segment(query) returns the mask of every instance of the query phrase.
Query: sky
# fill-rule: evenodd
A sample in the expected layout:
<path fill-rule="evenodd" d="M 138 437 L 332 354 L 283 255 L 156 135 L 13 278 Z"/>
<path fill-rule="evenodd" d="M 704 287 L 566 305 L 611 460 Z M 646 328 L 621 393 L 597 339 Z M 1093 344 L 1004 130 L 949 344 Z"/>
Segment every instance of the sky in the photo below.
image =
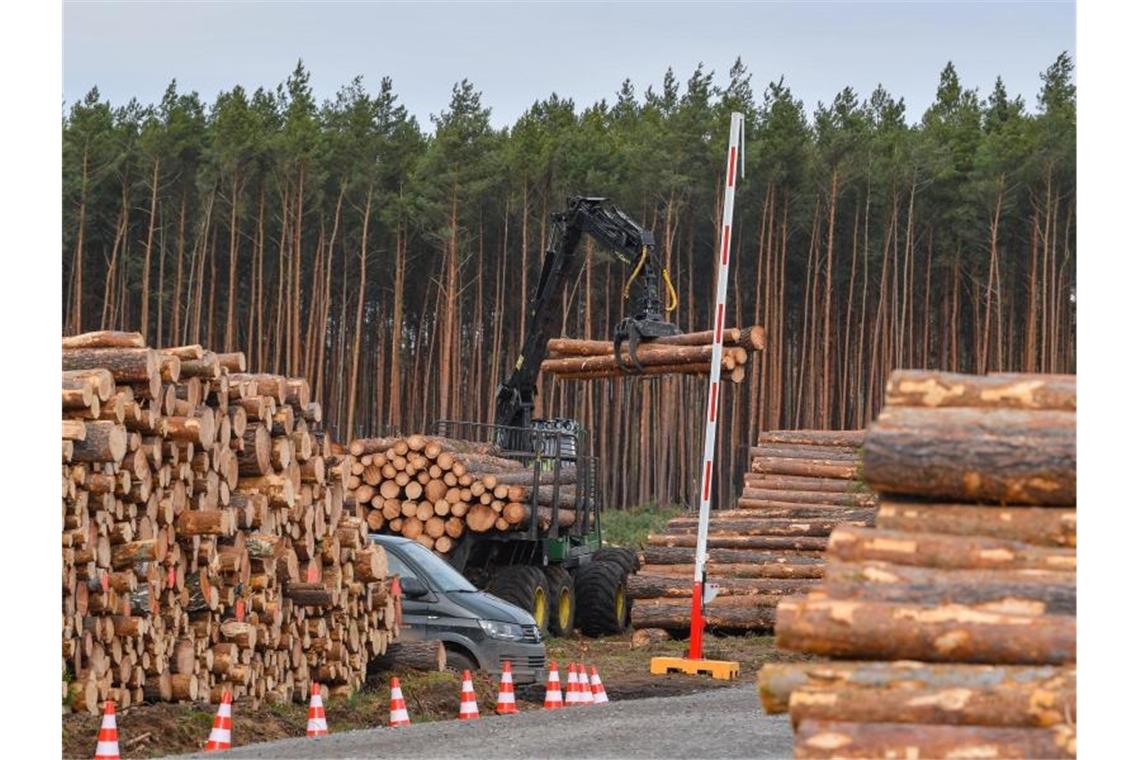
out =
<path fill-rule="evenodd" d="M 908 105 L 908 119 L 915 122 L 932 101 L 941 69 L 952 59 L 964 84 L 988 95 L 997 76 L 1033 110 L 1042 72 L 1063 50 L 1075 54 L 1075 5 L 1070 2 L 578 2 L 574 3 L 444 2 L 101 2 L 65 0 L 63 32 L 63 101 L 69 105 L 95 86 L 116 106 L 134 97 L 145 103 L 157 103 L 171 78 L 211 103 L 219 91 L 236 85 L 276 87 L 303 58 L 317 100 L 330 98 L 357 74 L 375 92 L 382 76 L 391 76 L 400 101 L 426 126 L 430 115 L 446 108 L 453 84 L 466 77 L 482 92 L 494 126 L 509 126 L 533 103 L 553 93 L 572 98 L 579 109 L 605 98 L 610 102 L 627 76 L 640 94 L 651 84 L 658 92 L 666 68 L 672 66 L 682 85 L 701 61 L 722 86 L 737 55 L 752 73 L 756 93 L 781 76 L 810 111 L 849 84 L 864 98 L 880 83 Z"/>

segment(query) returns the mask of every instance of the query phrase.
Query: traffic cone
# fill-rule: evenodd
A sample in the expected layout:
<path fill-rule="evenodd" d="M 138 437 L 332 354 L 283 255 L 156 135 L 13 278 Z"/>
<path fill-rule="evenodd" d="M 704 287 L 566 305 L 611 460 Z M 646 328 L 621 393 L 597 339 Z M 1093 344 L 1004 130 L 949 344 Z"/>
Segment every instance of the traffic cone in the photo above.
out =
<path fill-rule="evenodd" d="M 544 703 L 544 709 L 558 709 L 564 706 L 562 695 L 560 678 L 557 663 L 551 660 Z"/>
<path fill-rule="evenodd" d="M 580 664 L 574 664 L 572 673 L 574 696 L 572 703 L 577 706 L 582 706 L 586 704 L 584 686 L 585 677 L 584 670 Z"/>
<path fill-rule="evenodd" d="M 597 670 L 596 666 L 590 666 L 590 684 L 592 695 L 592 702 L 594 705 L 608 703 L 609 701 Z"/>
<path fill-rule="evenodd" d="M 463 720 L 477 719 L 479 715 L 476 696 L 473 687 L 471 675 L 469 670 L 464 670 L 462 675 L 461 702 L 458 719 Z"/>
<path fill-rule="evenodd" d="M 232 696 L 228 690 L 223 693 L 222 699 L 217 712 L 204 751 L 226 750 L 231 748 L 232 714 L 231 716 Z"/>
<path fill-rule="evenodd" d="M 397 727 L 411 725 L 405 702 L 398 677 L 392 677 L 391 682 L 391 690 L 389 727 Z"/>
<path fill-rule="evenodd" d="M 101 725 L 98 735 L 95 753 L 95 760 L 120 760 L 118 741 L 118 736 L 114 704 L 112 700 L 107 700 Z"/>
<path fill-rule="evenodd" d="M 501 676 L 498 696 L 496 706 L 496 713 L 501 714 L 515 714 L 518 712 L 515 700 L 513 685 L 513 680 L 510 661 L 506 659 L 503 663 L 503 670 Z"/>
<path fill-rule="evenodd" d="M 576 667 L 574 663 L 567 664 L 567 683 L 565 693 L 565 706 L 576 706 L 578 703 L 577 688 L 577 678 Z"/>
<path fill-rule="evenodd" d="M 311 686 L 311 697 L 308 715 L 308 721 L 306 731 L 306 735 L 312 737 L 326 735 L 328 734 L 328 730 L 320 687 L 315 681 Z"/>

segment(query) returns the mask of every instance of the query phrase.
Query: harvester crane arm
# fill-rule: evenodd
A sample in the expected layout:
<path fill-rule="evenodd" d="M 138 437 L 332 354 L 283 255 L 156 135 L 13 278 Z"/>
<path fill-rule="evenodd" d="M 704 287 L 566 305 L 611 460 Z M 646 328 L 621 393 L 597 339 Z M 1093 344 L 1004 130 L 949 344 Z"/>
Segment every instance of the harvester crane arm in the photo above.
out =
<path fill-rule="evenodd" d="M 626 265 L 634 268 L 626 292 L 632 291 L 632 314 L 617 325 L 614 332 L 614 352 L 620 366 L 630 372 L 640 372 L 641 366 L 636 357 L 637 346 L 643 338 L 654 338 L 677 334 L 679 329 L 665 319 L 658 283 L 662 270 L 652 231 L 642 227 L 628 215 L 603 198 L 574 196 L 568 199 L 566 211 L 552 213 L 552 225 L 538 282 L 528 309 L 523 345 L 511 376 L 497 389 L 496 424 L 524 428 L 530 427 L 537 379 L 546 348 L 560 314 L 552 304 L 583 262 L 577 248 L 583 234 L 588 233 Z M 632 366 L 622 363 L 621 344 L 628 341 Z"/>

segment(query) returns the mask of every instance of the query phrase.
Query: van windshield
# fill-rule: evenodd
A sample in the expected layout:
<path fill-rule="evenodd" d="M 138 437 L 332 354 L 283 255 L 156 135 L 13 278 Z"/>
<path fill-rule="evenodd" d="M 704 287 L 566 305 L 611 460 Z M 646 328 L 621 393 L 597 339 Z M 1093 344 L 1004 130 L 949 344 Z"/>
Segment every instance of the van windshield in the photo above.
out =
<path fill-rule="evenodd" d="M 439 592 L 473 592 L 478 591 L 471 583 L 447 563 L 421 544 L 415 543 L 401 547 L 428 577 L 429 584 L 436 587 Z"/>

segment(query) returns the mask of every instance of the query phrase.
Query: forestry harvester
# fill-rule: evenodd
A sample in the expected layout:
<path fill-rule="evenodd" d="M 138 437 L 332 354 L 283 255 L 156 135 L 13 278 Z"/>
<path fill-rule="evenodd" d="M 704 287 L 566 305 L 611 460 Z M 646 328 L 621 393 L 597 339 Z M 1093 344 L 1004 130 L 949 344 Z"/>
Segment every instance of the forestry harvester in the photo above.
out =
<path fill-rule="evenodd" d="M 631 375 L 642 371 L 636 350 L 641 341 L 677 334 L 678 328 L 667 321 L 658 283 L 663 275 L 673 304 L 677 298 L 656 250 L 653 234 L 602 197 L 570 197 L 565 211 L 555 212 L 539 279 L 530 302 L 522 349 L 510 377 L 497 390 L 495 424 L 443 420 L 436 423 L 436 435 L 496 445 L 502 452 L 496 455 L 521 461 L 532 477 L 530 516 L 524 530 L 508 532 L 465 533 L 448 559 L 454 567 L 480 587 L 531 612 L 540 628 L 554 635 L 568 634 L 576 627 L 589 635 L 617 633 L 628 628 L 630 605 L 625 592 L 627 576 L 640 568 L 636 555 L 626 548 L 602 547 L 597 458 L 593 456 L 586 430 L 573 419 L 534 419 L 534 399 L 541 362 L 562 314 L 555 301 L 584 262 L 578 248 L 584 232 L 633 270 L 625 289 L 631 296 L 632 314 L 617 325 L 613 336 L 615 361 Z"/>

